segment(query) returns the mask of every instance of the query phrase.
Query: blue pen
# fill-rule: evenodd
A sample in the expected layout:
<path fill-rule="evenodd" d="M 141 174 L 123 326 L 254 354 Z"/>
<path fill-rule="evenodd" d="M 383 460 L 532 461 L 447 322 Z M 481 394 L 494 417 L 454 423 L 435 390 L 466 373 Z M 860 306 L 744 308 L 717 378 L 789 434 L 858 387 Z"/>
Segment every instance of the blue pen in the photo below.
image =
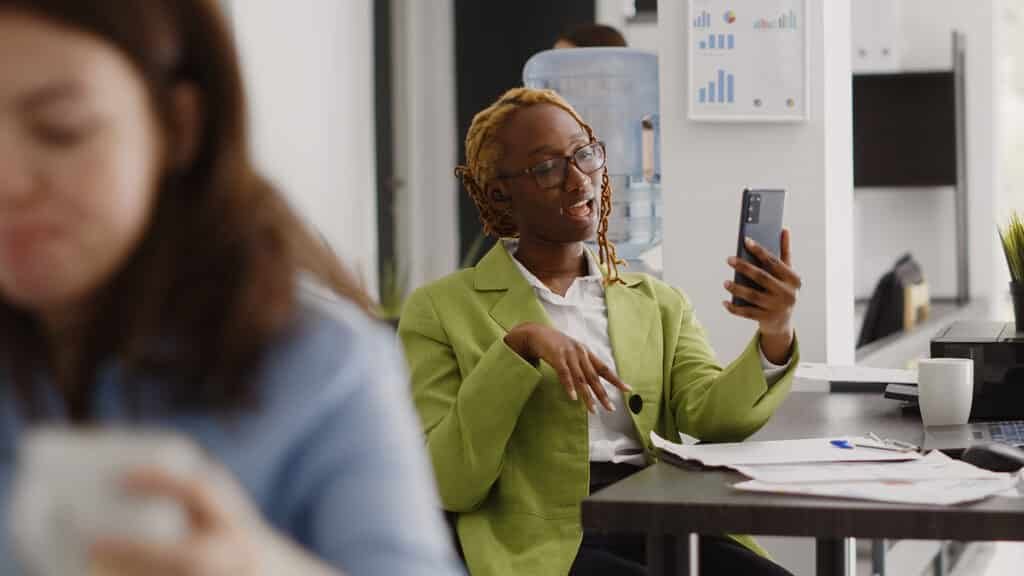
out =
<path fill-rule="evenodd" d="M 852 449 L 855 447 L 846 440 L 833 440 L 829 443 L 839 448 L 846 449 Z"/>

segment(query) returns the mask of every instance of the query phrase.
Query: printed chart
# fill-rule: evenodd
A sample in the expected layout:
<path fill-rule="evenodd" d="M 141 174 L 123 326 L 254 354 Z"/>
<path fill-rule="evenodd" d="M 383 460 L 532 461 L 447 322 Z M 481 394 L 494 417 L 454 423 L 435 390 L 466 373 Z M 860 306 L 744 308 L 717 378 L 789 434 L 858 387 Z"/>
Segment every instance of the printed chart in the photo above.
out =
<path fill-rule="evenodd" d="M 689 0 L 689 118 L 698 121 L 741 121 L 790 122 L 804 121 L 809 117 L 808 52 L 808 16 L 806 0 Z"/>

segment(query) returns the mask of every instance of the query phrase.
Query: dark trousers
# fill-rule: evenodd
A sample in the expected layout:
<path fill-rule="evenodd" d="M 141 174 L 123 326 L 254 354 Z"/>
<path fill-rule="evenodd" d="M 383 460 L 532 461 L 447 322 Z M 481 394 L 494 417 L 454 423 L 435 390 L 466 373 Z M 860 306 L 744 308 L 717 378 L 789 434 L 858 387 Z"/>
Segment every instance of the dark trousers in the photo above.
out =
<path fill-rule="evenodd" d="M 646 550 L 645 537 L 639 534 L 619 533 L 597 533 L 588 531 L 584 533 L 583 541 L 570 572 L 570 576 L 600 576 L 609 575 L 646 576 Z M 730 538 L 719 536 L 700 536 L 698 554 L 700 575 L 733 574 L 775 576 L 793 576 L 790 572 L 773 562 L 758 555 Z M 591 493 L 634 473 L 640 469 L 627 464 L 593 463 L 591 467 Z"/>

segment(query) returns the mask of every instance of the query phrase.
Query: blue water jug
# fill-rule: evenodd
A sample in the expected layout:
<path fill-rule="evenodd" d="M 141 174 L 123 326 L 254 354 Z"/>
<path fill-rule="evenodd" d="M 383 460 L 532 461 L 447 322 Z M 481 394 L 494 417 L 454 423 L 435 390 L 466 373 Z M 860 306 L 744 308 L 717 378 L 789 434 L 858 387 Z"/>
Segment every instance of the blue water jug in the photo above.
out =
<path fill-rule="evenodd" d="M 640 270 L 660 275 L 660 261 L 644 258 L 660 245 L 662 237 L 661 207 L 659 97 L 657 55 L 638 49 L 595 47 L 543 51 L 530 58 L 523 70 L 524 84 L 529 87 L 553 89 L 565 98 L 594 130 L 596 136 L 606 143 L 609 174 L 614 190 L 608 237 L 616 246 L 618 255 L 629 263 L 631 270 Z"/>

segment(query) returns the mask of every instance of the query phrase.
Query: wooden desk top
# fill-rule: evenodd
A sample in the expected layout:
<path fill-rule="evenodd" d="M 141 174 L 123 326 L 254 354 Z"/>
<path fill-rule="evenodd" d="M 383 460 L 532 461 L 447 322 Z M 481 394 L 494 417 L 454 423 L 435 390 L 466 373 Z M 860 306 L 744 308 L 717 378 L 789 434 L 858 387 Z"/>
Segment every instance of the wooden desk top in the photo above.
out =
<path fill-rule="evenodd" d="M 898 401 L 884 398 L 878 392 L 868 393 L 792 392 L 772 418 L 762 429 L 752 436 L 750 440 L 771 440 L 816 437 L 835 435 L 862 435 L 873 432 L 883 437 L 901 440 L 920 445 L 923 440 L 923 429 L 919 415 L 915 413 L 904 414 Z"/>
<path fill-rule="evenodd" d="M 745 477 L 732 471 L 696 471 L 659 463 L 587 498 L 583 503 L 583 524 L 586 528 L 612 531 L 715 534 L 722 533 L 766 534 L 826 538 L 850 537 L 912 539 L 988 540 L 1024 540 L 1024 498 L 991 498 L 976 504 L 949 507 L 888 504 L 877 502 L 740 492 L 730 486 Z M 895 402 L 874 395 L 797 392 L 791 395 L 766 427 L 753 437 L 761 440 L 868 432 L 917 443 L 921 441 L 921 424 L 914 416 L 904 416 Z"/>

